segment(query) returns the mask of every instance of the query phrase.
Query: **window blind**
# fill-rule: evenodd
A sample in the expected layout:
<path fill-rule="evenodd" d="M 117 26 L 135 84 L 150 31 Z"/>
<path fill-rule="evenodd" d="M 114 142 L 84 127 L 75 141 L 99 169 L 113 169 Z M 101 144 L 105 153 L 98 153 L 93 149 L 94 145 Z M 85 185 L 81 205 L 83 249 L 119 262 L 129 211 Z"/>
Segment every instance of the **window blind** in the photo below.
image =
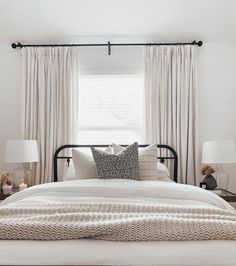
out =
<path fill-rule="evenodd" d="M 141 142 L 142 133 L 143 91 L 143 75 L 83 75 L 80 77 L 79 92 L 79 117 L 78 140 L 79 144 L 108 144 L 112 142 L 123 144 L 127 144 L 136 141 Z"/>

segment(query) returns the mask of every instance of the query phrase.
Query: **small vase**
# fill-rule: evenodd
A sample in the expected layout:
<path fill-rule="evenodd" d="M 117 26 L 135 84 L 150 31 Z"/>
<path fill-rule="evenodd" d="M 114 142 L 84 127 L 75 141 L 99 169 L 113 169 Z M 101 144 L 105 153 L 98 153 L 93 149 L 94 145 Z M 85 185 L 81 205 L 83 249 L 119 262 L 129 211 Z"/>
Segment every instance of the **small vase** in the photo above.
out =
<path fill-rule="evenodd" d="M 215 178 L 211 175 L 207 175 L 209 176 L 205 176 L 204 180 L 202 182 L 207 184 L 207 185 L 206 189 L 209 190 L 213 190 L 217 187 L 217 183 Z"/>
<path fill-rule="evenodd" d="M 3 196 L 4 195 L 12 194 L 11 193 L 12 189 L 12 185 L 9 185 L 6 184 L 2 185 Z"/>

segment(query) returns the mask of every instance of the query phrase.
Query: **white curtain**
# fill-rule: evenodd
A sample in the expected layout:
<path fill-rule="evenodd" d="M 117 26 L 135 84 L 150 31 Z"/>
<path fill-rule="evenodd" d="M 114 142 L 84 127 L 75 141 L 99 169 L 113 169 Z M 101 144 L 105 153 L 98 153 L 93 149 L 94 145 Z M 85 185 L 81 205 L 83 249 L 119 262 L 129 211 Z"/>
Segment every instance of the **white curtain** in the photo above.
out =
<path fill-rule="evenodd" d="M 51 48 L 22 48 L 23 62 L 23 78 L 25 93 L 25 139 L 34 139 L 38 140 L 40 162 L 31 166 L 33 171 L 34 178 L 31 184 L 36 184 L 50 182 L 53 176 L 53 155 L 56 149 L 61 145 L 71 143 L 76 143 L 77 129 L 78 101 L 78 61 L 77 48 L 73 47 L 55 47 Z"/>
<path fill-rule="evenodd" d="M 191 45 L 182 45 L 178 46 L 158 46 L 146 47 L 144 52 L 145 64 L 145 81 L 144 104 L 144 143 L 156 143 L 167 144 L 175 148 L 178 154 L 179 159 L 178 170 L 178 177 L 180 182 L 196 185 L 198 172 L 197 167 L 198 163 L 196 125 L 196 72 L 195 47 Z"/>

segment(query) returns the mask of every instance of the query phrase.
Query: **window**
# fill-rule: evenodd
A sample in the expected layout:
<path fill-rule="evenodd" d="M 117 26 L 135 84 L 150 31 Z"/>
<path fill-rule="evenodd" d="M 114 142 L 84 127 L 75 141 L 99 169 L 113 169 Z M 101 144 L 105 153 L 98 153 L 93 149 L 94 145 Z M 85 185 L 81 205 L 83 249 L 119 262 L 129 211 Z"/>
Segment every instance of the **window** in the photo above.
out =
<path fill-rule="evenodd" d="M 143 75 L 83 75 L 80 77 L 79 94 L 79 119 L 78 140 L 79 144 L 108 144 L 114 142 L 122 144 L 128 144 L 134 141 L 141 142 L 142 129 L 143 95 Z"/>

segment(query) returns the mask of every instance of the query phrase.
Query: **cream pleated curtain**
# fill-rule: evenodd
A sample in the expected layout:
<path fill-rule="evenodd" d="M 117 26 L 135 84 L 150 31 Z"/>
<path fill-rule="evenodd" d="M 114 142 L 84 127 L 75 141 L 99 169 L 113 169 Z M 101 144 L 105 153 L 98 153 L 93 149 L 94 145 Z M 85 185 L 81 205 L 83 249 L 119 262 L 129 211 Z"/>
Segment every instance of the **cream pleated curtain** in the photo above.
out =
<path fill-rule="evenodd" d="M 61 145 L 71 143 L 76 143 L 77 129 L 78 101 L 78 61 L 77 48 L 73 47 L 34 48 L 22 48 L 23 62 L 23 78 L 25 93 L 25 139 L 34 139 L 38 140 L 39 154 L 40 159 L 39 163 L 32 165 L 34 178 L 31 184 L 36 184 L 50 182 L 53 177 L 53 156 L 56 149 Z"/>
<path fill-rule="evenodd" d="M 144 143 L 156 143 L 167 144 L 175 148 L 178 154 L 179 159 L 178 170 L 178 178 L 179 182 L 196 185 L 198 172 L 197 167 L 198 163 L 196 127 L 196 72 L 195 47 L 191 45 L 182 45 L 178 46 L 158 46 L 146 47 L 144 52 L 145 64 L 145 81 L 144 104 Z"/>

